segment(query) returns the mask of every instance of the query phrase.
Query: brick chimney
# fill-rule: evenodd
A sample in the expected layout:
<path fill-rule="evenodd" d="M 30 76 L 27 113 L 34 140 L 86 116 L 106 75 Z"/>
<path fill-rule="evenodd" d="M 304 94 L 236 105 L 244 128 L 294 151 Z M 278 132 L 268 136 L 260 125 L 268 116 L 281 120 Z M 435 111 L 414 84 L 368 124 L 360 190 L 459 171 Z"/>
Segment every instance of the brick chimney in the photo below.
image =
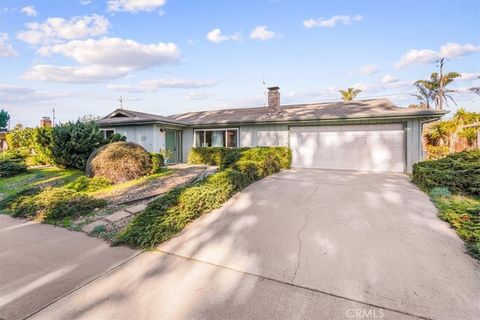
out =
<path fill-rule="evenodd" d="M 281 111 L 280 106 L 280 95 L 279 88 L 280 87 L 277 86 L 273 87 L 269 87 L 268 90 L 268 103 L 267 107 L 268 113 L 278 113 Z"/>

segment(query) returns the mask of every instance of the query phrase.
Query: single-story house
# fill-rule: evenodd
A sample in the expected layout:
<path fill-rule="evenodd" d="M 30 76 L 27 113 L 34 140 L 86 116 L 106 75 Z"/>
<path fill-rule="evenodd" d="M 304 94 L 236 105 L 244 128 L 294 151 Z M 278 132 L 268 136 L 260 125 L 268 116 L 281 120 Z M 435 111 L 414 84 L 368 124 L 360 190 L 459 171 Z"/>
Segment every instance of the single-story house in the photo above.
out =
<path fill-rule="evenodd" d="M 262 107 L 240 108 L 186 113 L 169 116 L 163 116 L 122 109 L 117 109 L 97 122 L 106 137 L 116 132 L 125 135 L 128 141 L 136 142 L 152 153 L 165 149 L 173 154 L 169 163 L 186 162 L 191 148 L 201 146 L 216 147 L 290 146 L 293 156 L 292 167 L 350 170 L 403 172 L 411 172 L 413 164 L 423 159 L 422 132 L 423 124 L 441 118 L 446 112 L 437 110 L 399 108 L 387 99 L 376 99 L 339 102 L 314 103 L 291 105 L 281 105 L 279 87 L 269 88 L 267 106 Z"/>

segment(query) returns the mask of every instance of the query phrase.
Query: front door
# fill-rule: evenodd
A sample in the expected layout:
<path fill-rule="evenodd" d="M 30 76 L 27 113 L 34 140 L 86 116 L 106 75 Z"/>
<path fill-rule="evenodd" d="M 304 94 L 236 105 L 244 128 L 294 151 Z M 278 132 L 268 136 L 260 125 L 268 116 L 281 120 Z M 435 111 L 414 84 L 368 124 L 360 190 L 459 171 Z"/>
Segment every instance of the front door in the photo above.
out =
<path fill-rule="evenodd" d="M 177 133 L 176 131 L 166 130 L 165 133 L 165 143 L 166 149 L 170 157 L 167 161 L 168 164 L 172 164 L 177 163 Z"/>

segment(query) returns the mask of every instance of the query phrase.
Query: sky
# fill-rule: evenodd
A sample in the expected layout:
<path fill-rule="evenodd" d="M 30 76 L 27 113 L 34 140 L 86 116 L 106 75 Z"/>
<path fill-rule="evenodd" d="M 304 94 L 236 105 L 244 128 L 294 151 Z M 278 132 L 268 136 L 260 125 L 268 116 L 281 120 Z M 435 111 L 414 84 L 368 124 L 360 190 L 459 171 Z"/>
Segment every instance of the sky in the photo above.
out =
<path fill-rule="evenodd" d="M 407 0 L 397 1 L 375 0 L 202 0 L 0 0 L 0 106 L 11 114 L 11 127 L 18 123 L 28 126 L 37 126 L 42 116 L 51 116 L 54 108 L 57 123 L 76 119 L 85 115 L 104 116 L 120 106 L 120 96 L 126 109 L 165 115 L 194 111 L 261 105 L 265 102 L 265 86 L 280 86 L 282 104 L 339 100 L 338 90 L 353 87 L 363 89 L 357 99 L 387 98 L 402 108 L 415 103 L 413 81 L 426 78 L 438 69 L 438 58 L 446 57 L 445 72 L 455 71 L 463 76 L 451 85 L 457 91 L 454 95 L 457 105 L 450 103 L 448 109 L 453 112 L 460 107 L 480 113 L 480 96 L 468 93 L 467 88 L 480 87 L 480 0 Z"/>

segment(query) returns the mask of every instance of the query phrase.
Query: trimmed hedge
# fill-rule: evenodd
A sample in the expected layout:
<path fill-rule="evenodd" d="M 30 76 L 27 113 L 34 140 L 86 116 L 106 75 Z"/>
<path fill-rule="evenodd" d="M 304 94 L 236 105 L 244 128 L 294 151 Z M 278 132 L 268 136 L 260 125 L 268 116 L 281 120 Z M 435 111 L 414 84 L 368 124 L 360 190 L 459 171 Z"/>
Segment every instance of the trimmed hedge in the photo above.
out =
<path fill-rule="evenodd" d="M 212 147 L 200 147 L 196 148 L 192 148 L 188 157 L 188 162 L 192 164 L 205 164 L 218 166 L 222 169 L 227 168 L 242 158 L 242 159 L 247 160 L 257 157 L 257 160 L 264 152 L 273 153 L 279 157 L 280 165 L 282 169 L 290 168 L 291 166 L 292 157 L 291 150 L 287 147 L 267 147 L 245 148 L 234 148 Z M 248 150 L 256 150 L 254 151 L 248 152 Z"/>
<path fill-rule="evenodd" d="M 421 189 L 428 191 L 438 187 L 446 187 L 453 193 L 469 195 L 480 196 L 480 150 L 474 150 L 472 151 L 466 151 L 452 154 L 444 158 L 437 160 L 420 162 L 413 166 L 413 182 L 417 184 Z"/>
<path fill-rule="evenodd" d="M 11 177 L 22 173 L 27 172 L 26 158 L 25 155 L 18 151 L 8 151 L 0 154 L 0 178 Z"/>
<path fill-rule="evenodd" d="M 187 187 L 173 189 L 165 195 L 151 202 L 144 212 L 134 218 L 123 232 L 119 234 L 116 240 L 119 243 L 125 243 L 135 247 L 151 248 L 172 237 L 185 227 L 189 223 L 198 217 L 220 207 L 226 201 L 234 194 L 254 181 L 280 170 L 284 166 L 289 165 L 290 151 L 273 148 L 254 148 L 246 150 L 231 149 L 227 152 L 216 150 L 212 151 L 202 148 L 201 152 L 196 152 L 195 157 L 201 153 L 202 159 L 220 161 L 218 155 L 222 156 L 224 161 L 226 154 L 230 157 L 239 159 L 229 167 L 212 175 L 202 181 Z M 288 159 L 279 159 L 279 153 Z M 199 161 L 200 157 L 195 159 Z"/>

